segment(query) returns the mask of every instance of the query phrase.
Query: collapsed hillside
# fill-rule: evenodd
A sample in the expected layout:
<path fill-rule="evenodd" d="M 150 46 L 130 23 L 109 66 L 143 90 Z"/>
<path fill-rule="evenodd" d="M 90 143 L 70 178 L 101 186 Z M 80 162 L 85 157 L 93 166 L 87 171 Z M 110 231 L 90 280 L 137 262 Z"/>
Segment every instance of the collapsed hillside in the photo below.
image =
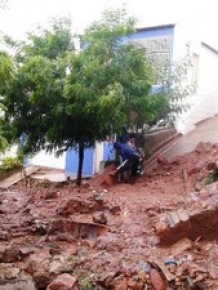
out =
<path fill-rule="evenodd" d="M 174 289 L 218 289 L 218 244 L 217 240 L 218 206 L 218 144 L 200 143 L 193 152 L 180 156 L 169 162 L 161 156 L 158 157 L 158 166 L 151 171 L 145 170 L 145 174 L 131 184 L 114 184 L 110 187 L 102 187 L 101 182 L 102 175 L 85 182 L 80 189 L 71 183 L 54 184 L 47 181 L 36 181 L 29 178 L 27 187 L 23 181 L 0 193 L 0 289 L 46 289 L 151 289 L 157 290 Z"/>

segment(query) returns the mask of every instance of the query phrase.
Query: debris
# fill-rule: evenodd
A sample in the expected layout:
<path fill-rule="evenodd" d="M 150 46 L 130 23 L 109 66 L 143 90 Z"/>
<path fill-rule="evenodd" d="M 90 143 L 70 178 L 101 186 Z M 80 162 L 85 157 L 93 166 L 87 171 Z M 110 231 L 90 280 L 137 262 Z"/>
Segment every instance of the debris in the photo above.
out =
<path fill-rule="evenodd" d="M 158 156 L 156 159 L 157 163 L 160 165 L 169 165 L 169 161 L 163 156 Z"/>
<path fill-rule="evenodd" d="M 172 245 L 170 249 L 170 253 L 175 256 L 181 254 L 187 250 L 191 249 L 192 247 L 192 242 L 191 240 L 187 238 L 184 238 L 180 240 Z"/>
<path fill-rule="evenodd" d="M 66 290 L 72 290 L 77 289 L 74 287 L 76 283 L 76 278 L 75 278 L 69 274 L 64 274 L 60 275 L 48 285 L 47 289 L 50 290 L 57 290 L 61 289 Z"/>
<path fill-rule="evenodd" d="M 152 268 L 151 271 L 150 275 L 151 279 L 151 283 L 153 286 L 155 290 L 166 290 L 167 288 L 166 282 L 164 280 L 160 273 L 154 268 Z"/>
<path fill-rule="evenodd" d="M 93 221 L 94 223 L 107 224 L 107 219 L 104 213 L 105 212 L 99 211 L 101 212 L 95 212 L 93 215 Z"/>

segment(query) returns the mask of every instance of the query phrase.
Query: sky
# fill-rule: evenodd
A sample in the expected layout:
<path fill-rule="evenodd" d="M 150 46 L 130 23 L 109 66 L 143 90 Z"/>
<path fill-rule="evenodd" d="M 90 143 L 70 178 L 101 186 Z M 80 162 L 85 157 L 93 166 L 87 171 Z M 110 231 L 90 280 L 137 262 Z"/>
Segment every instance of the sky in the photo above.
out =
<path fill-rule="evenodd" d="M 17 39 L 23 39 L 26 33 L 32 30 L 38 24 L 45 26 L 51 17 L 62 16 L 70 16 L 72 20 L 72 26 L 73 32 L 81 32 L 92 22 L 99 19 L 103 9 L 110 7 L 117 8 L 124 4 L 130 16 L 135 16 L 139 21 L 138 27 L 150 26 L 160 24 L 168 24 L 186 22 L 191 22 L 202 23 L 202 32 L 210 44 L 218 48 L 218 33 L 216 32 L 218 25 L 218 21 L 216 3 L 217 0 L 9 0 L 8 7 L 6 10 L 0 10 L 0 30 Z"/>

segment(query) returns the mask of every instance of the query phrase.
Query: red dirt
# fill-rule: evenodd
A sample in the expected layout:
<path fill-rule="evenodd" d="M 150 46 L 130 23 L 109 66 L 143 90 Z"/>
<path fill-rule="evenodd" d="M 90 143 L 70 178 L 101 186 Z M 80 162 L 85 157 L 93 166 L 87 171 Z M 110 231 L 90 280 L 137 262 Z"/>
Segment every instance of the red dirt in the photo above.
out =
<path fill-rule="evenodd" d="M 162 262 L 167 258 L 172 257 L 182 261 L 186 260 L 191 264 L 208 269 L 201 280 L 208 286 L 204 289 L 218 289 L 218 244 L 217 240 L 206 241 L 200 237 L 198 242 L 194 243 L 194 247 L 185 250 L 179 255 L 172 255 L 172 247 L 160 247 L 159 239 L 155 231 L 155 225 L 160 214 L 166 213 L 184 206 L 184 201 L 195 191 L 205 186 L 204 180 L 208 173 L 207 165 L 209 161 L 218 161 L 218 144 L 202 143 L 197 146 L 196 150 L 183 156 L 177 158 L 168 164 L 159 162 L 158 167 L 148 174 L 138 178 L 133 184 L 114 184 L 109 187 L 102 186 L 105 175 L 98 176 L 88 182 L 89 186 L 78 188 L 73 184 L 67 184 L 60 187 L 49 184 L 42 185 L 33 184 L 28 188 L 21 182 L 7 191 L 2 191 L 0 198 L 0 212 L 1 216 L 0 233 L 1 246 L 18 251 L 23 247 L 33 248 L 33 252 L 42 251 L 49 252 L 50 263 L 56 253 L 63 255 L 70 252 L 74 260 L 71 272 L 78 280 L 85 275 L 100 283 L 106 283 L 103 277 L 107 277 L 107 283 L 118 283 L 116 276 L 118 272 L 125 273 L 125 285 L 134 282 L 129 280 L 141 267 L 146 261 Z M 102 209 L 107 219 L 107 232 L 100 233 L 93 232 L 94 225 L 92 216 L 94 207 L 93 200 L 108 205 Z M 84 202 L 91 201 L 87 208 L 91 210 L 87 213 L 83 213 L 78 209 L 67 216 L 59 215 L 59 210 L 69 199 L 78 200 Z M 9 261 L 19 268 L 29 269 L 30 257 L 28 253 L 23 257 L 8 253 Z M 38 277 L 34 270 L 28 271 L 37 283 L 43 289 L 56 275 L 48 274 L 49 278 Z M 72 235 L 72 222 L 88 223 L 88 228 L 79 227 L 80 234 L 75 239 L 75 231 Z M 61 232 L 48 232 L 54 222 L 58 224 L 57 229 L 62 228 Z M 111 289 L 126 289 L 114 285 Z M 114 273 L 111 278 L 112 282 L 108 282 L 110 273 Z M 1 247 L 0 250 L 0 264 L 5 259 L 1 257 Z"/>

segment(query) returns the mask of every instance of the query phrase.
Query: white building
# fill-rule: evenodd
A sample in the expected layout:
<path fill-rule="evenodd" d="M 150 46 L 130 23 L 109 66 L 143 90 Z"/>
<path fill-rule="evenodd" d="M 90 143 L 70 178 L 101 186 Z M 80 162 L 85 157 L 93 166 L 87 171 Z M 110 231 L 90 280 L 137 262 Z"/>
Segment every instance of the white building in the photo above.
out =
<path fill-rule="evenodd" d="M 161 58 L 165 65 L 165 67 L 172 67 L 173 63 L 186 57 L 190 58 L 192 65 L 190 69 L 188 78 L 190 83 L 197 84 L 196 93 L 188 98 L 187 101 L 190 105 L 189 109 L 177 118 L 175 125 L 176 128 L 179 133 L 185 134 L 194 129 L 196 124 L 201 121 L 218 113 L 218 78 L 217 74 L 218 68 L 218 50 L 212 47 L 204 41 L 204 37 L 201 33 L 201 27 L 190 22 L 188 23 L 182 23 L 149 27 L 141 28 L 135 33 L 126 38 L 131 41 L 138 43 L 145 48 L 147 53 L 157 58 Z"/>

